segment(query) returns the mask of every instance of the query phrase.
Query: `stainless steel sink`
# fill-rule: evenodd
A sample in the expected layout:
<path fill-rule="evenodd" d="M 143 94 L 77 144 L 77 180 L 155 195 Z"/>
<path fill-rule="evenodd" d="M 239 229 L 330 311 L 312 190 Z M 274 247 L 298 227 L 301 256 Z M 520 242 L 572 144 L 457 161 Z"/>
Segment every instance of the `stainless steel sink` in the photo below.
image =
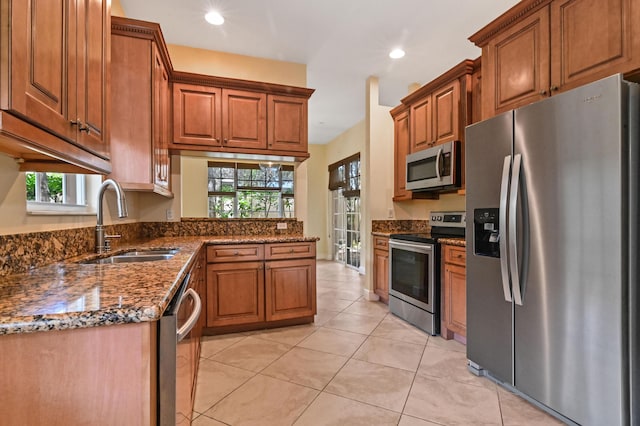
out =
<path fill-rule="evenodd" d="M 133 251 L 121 254 L 123 256 L 137 256 L 160 255 L 175 255 L 180 249 L 146 249 Z"/>
<path fill-rule="evenodd" d="M 94 259 L 90 259 L 80 262 L 86 264 L 112 264 L 125 263 L 148 262 L 166 260 L 172 258 L 180 249 L 146 249 L 144 250 L 138 250 L 120 254 L 110 256 L 110 257 Z"/>

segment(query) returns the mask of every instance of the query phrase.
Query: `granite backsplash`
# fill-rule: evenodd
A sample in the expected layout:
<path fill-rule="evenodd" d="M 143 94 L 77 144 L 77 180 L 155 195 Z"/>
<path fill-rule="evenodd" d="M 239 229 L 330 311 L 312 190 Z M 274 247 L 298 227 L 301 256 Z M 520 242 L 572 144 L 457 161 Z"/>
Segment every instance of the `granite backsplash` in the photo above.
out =
<path fill-rule="evenodd" d="M 429 220 L 372 220 L 372 232 L 388 233 L 399 232 L 397 233 L 406 232 L 411 232 L 424 233 L 430 231 Z"/>
<path fill-rule="evenodd" d="M 112 240 L 112 247 L 116 249 L 119 243 L 127 243 L 165 236 L 252 236 L 261 235 L 268 236 L 303 235 L 303 223 L 293 219 L 224 219 L 184 218 L 179 222 L 150 222 L 106 225 L 105 230 L 107 235 L 121 235 L 119 239 Z M 95 226 L 51 231 L 6 235 L 0 235 L 0 276 L 23 272 L 46 265 L 91 252 L 95 249 Z M 277 223 L 286 223 L 288 229 L 282 230 L 277 229 Z"/>

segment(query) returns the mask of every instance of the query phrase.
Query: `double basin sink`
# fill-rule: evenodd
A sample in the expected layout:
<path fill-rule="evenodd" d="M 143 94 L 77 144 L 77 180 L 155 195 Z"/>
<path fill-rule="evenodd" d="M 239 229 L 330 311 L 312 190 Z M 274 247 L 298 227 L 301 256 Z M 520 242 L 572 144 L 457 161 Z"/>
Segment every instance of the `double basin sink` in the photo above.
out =
<path fill-rule="evenodd" d="M 117 254 L 104 258 L 91 259 L 82 261 L 81 263 L 88 264 L 115 264 L 124 263 L 145 262 L 165 260 L 172 258 L 180 249 L 171 248 L 173 249 L 150 249 L 138 250 Z"/>

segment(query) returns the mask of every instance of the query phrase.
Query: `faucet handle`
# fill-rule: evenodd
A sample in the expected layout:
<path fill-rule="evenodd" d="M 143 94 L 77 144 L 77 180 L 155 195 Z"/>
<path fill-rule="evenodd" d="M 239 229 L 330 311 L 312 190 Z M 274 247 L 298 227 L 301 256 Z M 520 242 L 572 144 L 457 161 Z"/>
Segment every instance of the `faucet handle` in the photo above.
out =
<path fill-rule="evenodd" d="M 113 235 L 104 235 L 104 251 L 106 252 L 110 251 L 111 247 L 111 239 L 116 239 L 121 238 L 121 235 L 119 234 L 115 234 Z"/>

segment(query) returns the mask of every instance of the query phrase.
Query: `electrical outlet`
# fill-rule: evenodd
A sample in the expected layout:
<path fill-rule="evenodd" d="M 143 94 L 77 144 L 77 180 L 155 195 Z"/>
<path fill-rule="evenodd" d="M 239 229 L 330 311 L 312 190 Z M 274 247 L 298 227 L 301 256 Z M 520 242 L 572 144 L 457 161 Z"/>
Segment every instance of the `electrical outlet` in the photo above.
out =
<path fill-rule="evenodd" d="M 389 208 L 388 211 L 388 218 L 390 218 L 390 219 L 394 217 L 394 212 L 393 208 Z"/>
<path fill-rule="evenodd" d="M 172 209 L 167 209 L 166 212 L 166 220 L 170 221 L 174 219 L 174 214 Z"/>
<path fill-rule="evenodd" d="M 287 228 L 287 223 L 277 223 L 277 229 L 280 230 L 286 230 Z"/>

